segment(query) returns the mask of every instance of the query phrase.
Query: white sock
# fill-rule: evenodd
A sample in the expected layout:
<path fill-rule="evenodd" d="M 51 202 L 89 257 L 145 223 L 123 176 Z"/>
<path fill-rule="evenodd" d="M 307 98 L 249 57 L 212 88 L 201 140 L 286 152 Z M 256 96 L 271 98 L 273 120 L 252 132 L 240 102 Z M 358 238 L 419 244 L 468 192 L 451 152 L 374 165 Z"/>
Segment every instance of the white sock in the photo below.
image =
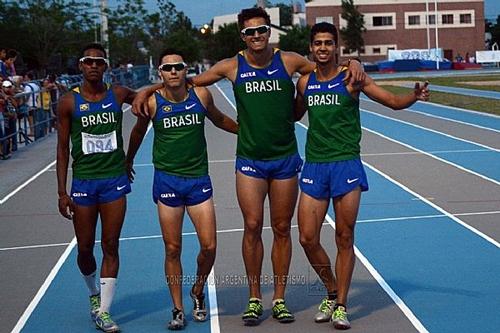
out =
<path fill-rule="evenodd" d="M 101 291 L 101 298 L 100 313 L 105 312 L 109 312 L 114 295 L 115 291 L 115 288 L 117 279 L 115 278 L 102 278 L 100 279 Z"/>
<path fill-rule="evenodd" d="M 89 296 L 91 296 L 99 294 L 99 289 L 97 285 L 96 284 L 96 273 L 95 271 L 89 275 L 82 275 L 85 282 L 88 288 L 89 292 Z"/>

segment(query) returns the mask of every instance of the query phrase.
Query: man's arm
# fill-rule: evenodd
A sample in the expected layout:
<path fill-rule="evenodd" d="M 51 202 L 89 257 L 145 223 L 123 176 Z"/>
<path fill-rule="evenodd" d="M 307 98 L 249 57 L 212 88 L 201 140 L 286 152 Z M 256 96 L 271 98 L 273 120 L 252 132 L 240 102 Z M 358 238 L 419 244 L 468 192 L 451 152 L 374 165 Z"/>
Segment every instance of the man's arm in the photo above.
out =
<path fill-rule="evenodd" d="M 309 78 L 309 74 L 303 76 L 298 80 L 297 85 L 297 92 L 295 100 L 294 111 L 294 115 L 295 121 L 297 121 L 301 120 L 307 110 L 306 109 L 305 105 L 304 96 L 305 88 L 307 84 Z"/>
<path fill-rule="evenodd" d="M 190 79 L 189 82 L 192 83 L 196 86 L 208 86 L 214 84 L 222 79 L 227 78 L 233 82 L 235 81 L 238 63 L 237 62 L 237 57 L 235 57 L 224 59 L 218 62 L 206 71 L 199 74 Z"/>
<path fill-rule="evenodd" d="M 305 75 L 313 71 L 316 67 L 316 63 L 310 61 L 305 57 L 298 54 L 298 53 L 286 51 L 281 51 L 282 60 L 289 75 L 292 75 L 297 72 L 302 75 Z"/>
<path fill-rule="evenodd" d="M 398 110 L 406 108 L 412 105 L 418 100 L 424 101 L 428 101 L 429 97 L 428 82 L 425 82 L 422 86 L 417 82 L 412 93 L 405 95 L 396 95 L 390 92 L 379 86 L 375 83 L 373 79 L 367 76 L 362 90 L 369 98 L 395 110 Z"/>
<path fill-rule="evenodd" d="M 133 101 L 137 94 L 135 91 L 127 87 L 123 86 L 114 86 L 113 88 L 116 95 L 117 95 L 120 104 L 126 103 L 131 105 Z"/>
<path fill-rule="evenodd" d="M 196 87 L 196 93 L 207 110 L 207 116 L 215 126 L 224 130 L 231 133 L 237 134 L 239 128 L 237 123 L 232 119 L 220 111 L 215 105 L 211 94 L 207 88 L 201 87 Z"/>
<path fill-rule="evenodd" d="M 67 177 L 67 172 L 69 160 L 69 148 L 71 124 L 74 100 L 72 93 L 68 93 L 61 98 L 58 104 L 57 109 L 58 114 L 57 161 L 56 167 L 58 190 L 58 206 L 60 214 L 66 218 L 71 220 L 74 210 L 74 204 L 73 202 L 67 193 L 66 189 Z"/>
<path fill-rule="evenodd" d="M 128 176 L 131 182 L 134 180 L 135 169 L 134 171 L 133 166 L 134 159 L 139 148 L 147 131 L 148 125 L 151 118 L 139 116 L 136 121 L 136 123 L 133 128 L 130 135 L 129 144 L 126 157 L 126 168 Z M 152 110 L 156 110 L 156 102 L 154 96 L 150 96 L 148 100 L 148 107 Z"/>
<path fill-rule="evenodd" d="M 163 83 L 157 83 L 142 89 L 136 93 L 136 95 L 132 103 L 132 113 L 137 116 L 142 117 L 150 118 L 150 111 L 148 107 L 148 101 L 150 96 L 157 90 L 163 88 Z"/>

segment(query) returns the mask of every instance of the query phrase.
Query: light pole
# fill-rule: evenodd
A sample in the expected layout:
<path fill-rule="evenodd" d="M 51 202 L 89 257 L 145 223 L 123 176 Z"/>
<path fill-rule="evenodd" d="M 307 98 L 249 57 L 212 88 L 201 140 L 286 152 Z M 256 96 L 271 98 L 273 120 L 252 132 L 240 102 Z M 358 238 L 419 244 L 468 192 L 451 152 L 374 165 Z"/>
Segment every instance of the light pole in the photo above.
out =
<path fill-rule="evenodd" d="M 436 69 L 439 70 L 439 64 L 438 51 L 439 47 L 438 32 L 438 24 L 439 20 L 438 17 L 437 0 L 434 0 L 435 12 L 435 33 L 436 45 L 436 49 L 435 54 L 436 52 Z M 440 57 L 440 54 L 439 55 Z"/>
<path fill-rule="evenodd" d="M 108 24 L 108 18 L 106 14 L 107 6 L 107 0 L 100 0 L 101 21 L 101 39 L 106 51 L 108 59 L 110 59 L 109 48 Z"/>

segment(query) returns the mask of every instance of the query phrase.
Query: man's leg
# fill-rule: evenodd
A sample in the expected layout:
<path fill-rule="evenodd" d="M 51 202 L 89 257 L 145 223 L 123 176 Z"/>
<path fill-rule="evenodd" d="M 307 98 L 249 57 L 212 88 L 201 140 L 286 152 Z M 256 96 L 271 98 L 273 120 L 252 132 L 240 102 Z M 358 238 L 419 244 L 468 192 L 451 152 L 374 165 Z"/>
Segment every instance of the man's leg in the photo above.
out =
<path fill-rule="evenodd" d="M 263 207 L 268 188 L 267 180 L 248 176 L 236 171 L 236 183 L 237 197 L 244 221 L 244 231 L 242 245 L 243 258 L 249 285 L 250 298 L 262 298 L 260 287 L 260 281 L 263 257 L 263 245 L 261 236 L 263 224 Z"/>
<path fill-rule="evenodd" d="M 333 317 L 334 327 L 343 329 L 351 327 L 346 316 L 346 310 L 347 296 L 351 281 L 355 262 L 354 245 L 354 230 L 360 203 L 361 194 L 361 190 L 359 187 L 344 195 L 333 198 L 335 213 L 336 232 L 335 237 L 338 251 L 336 261 L 335 270 L 337 278 L 338 294 L 336 309 L 334 313 L 335 318 L 338 308 L 345 313 L 340 316 L 340 320 L 336 321 Z"/>
<path fill-rule="evenodd" d="M 174 306 L 179 310 L 183 310 L 182 297 L 182 268 L 180 259 L 182 246 L 182 241 L 181 237 L 182 233 L 182 225 L 185 207 L 184 206 L 172 207 L 166 205 L 157 200 L 159 220 L 165 247 L 165 275 Z"/>
<path fill-rule="evenodd" d="M 195 227 L 200 245 L 200 251 L 197 258 L 197 267 L 196 280 L 191 291 L 191 296 L 194 303 L 193 316 L 196 321 L 204 321 L 206 318 L 205 296 L 203 292 L 205 283 L 214 263 L 216 255 L 216 222 L 214 206 L 212 197 L 202 203 L 187 207 L 187 211 Z"/>

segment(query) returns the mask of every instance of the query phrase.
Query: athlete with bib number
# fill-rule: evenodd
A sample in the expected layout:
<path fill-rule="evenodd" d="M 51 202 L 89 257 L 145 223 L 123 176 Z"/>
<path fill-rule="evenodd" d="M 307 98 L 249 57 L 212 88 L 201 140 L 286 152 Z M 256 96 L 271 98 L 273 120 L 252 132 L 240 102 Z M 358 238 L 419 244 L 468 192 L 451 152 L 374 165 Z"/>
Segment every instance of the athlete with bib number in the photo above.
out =
<path fill-rule="evenodd" d="M 167 49 L 160 56 L 159 73 L 163 81 L 163 87 L 155 92 L 149 99 L 150 117 L 138 117 L 137 122 L 131 134 L 127 157 L 128 173 L 133 180 L 133 160 L 146 133 L 149 122 L 152 121 L 154 131 L 153 154 L 153 163 L 155 168 L 153 188 L 153 200 L 157 204 L 159 219 L 165 246 L 165 276 L 173 302 L 172 319 L 168 324 L 168 329 L 175 330 L 183 329 L 186 324 L 182 301 L 182 284 L 183 280 L 181 258 L 183 217 L 186 210 L 196 230 L 200 245 L 200 251 L 197 258 L 197 268 L 196 279 L 190 293 L 193 303 L 192 315 L 195 321 L 206 321 L 207 313 L 205 302 L 204 285 L 215 261 L 216 249 L 216 224 L 212 185 L 208 172 L 208 163 L 207 148 L 204 130 L 205 117 L 211 120 L 214 125 L 228 132 L 237 133 L 239 127 L 233 120 L 222 113 L 215 107 L 211 93 L 205 87 L 192 87 L 188 89 L 186 85 L 186 77 L 187 67 L 178 51 Z"/>
<path fill-rule="evenodd" d="M 344 82 L 345 68 L 335 65 L 335 53 L 337 40 L 337 31 L 334 25 L 323 22 L 314 25 L 311 31 L 310 49 L 318 68 L 313 72 L 300 78 L 297 84 L 296 119 L 300 120 L 307 109 L 309 118 L 306 146 L 306 161 L 300 179 L 301 192 L 298 211 L 298 220 L 301 244 L 312 266 L 324 284 L 327 290 L 327 297 L 323 299 L 314 320 L 318 322 L 332 321 L 336 329 L 350 329 L 346 311 L 347 295 L 352 276 L 355 259 L 353 246 L 354 240 L 354 229 L 361 198 L 361 191 L 368 191 L 368 183 L 360 157 L 360 146 L 361 132 L 359 102 L 359 95 L 361 91 L 371 99 L 393 109 L 405 109 L 418 100 L 428 100 L 429 94 L 426 83 L 421 87 L 417 82 L 413 93 L 402 96 L 395 95 L 376 85 L 368 75 L 358 87 Z M 320 231 L 327 212 L 330 198 L 332 198 L 335 215 L 335 238 L 338 250 L 335 266 L 336 280 L 332 270 L 329 257 L 320 243 Z"/>
<path fill-rule="evenodd" d="M 119 266 L 118 244 L 126 209 L 126 194 L 131 191 L 130 184 L 126 171 L 122 132 L 122 103 L 131 104 L 135 96 L 135 92 L 127 88 L 119 86 L 108 86 L 103 81 L 103 75 L 108 66 L 105 49 L 99 44 L 91 43 L 84 48 L 78 65 L 83 75 L 83 84 L 66 94 L 59 100 L 58 111 L 57 176 L 59 201 L 58 205 L 60 213 L 68 219 L 72 219 L 77 240 L 78 258 L 78 266 L 89 290 L 90 300 L 90 313 L 98 328 L 106 332 L 119 332 L 119 327 L 111 318 L 109 312 L 114 293 Z M 103 258 L 100 273 L 100 286 L 96 286 L 96 261 L 93 253 L 98 215 L 102 223 L 101 243 Z M 70 140 L 72 145 L 71 154 L 73 161 L 71 195 L 67 194 L 66 187 L 70 149 Z"/>

